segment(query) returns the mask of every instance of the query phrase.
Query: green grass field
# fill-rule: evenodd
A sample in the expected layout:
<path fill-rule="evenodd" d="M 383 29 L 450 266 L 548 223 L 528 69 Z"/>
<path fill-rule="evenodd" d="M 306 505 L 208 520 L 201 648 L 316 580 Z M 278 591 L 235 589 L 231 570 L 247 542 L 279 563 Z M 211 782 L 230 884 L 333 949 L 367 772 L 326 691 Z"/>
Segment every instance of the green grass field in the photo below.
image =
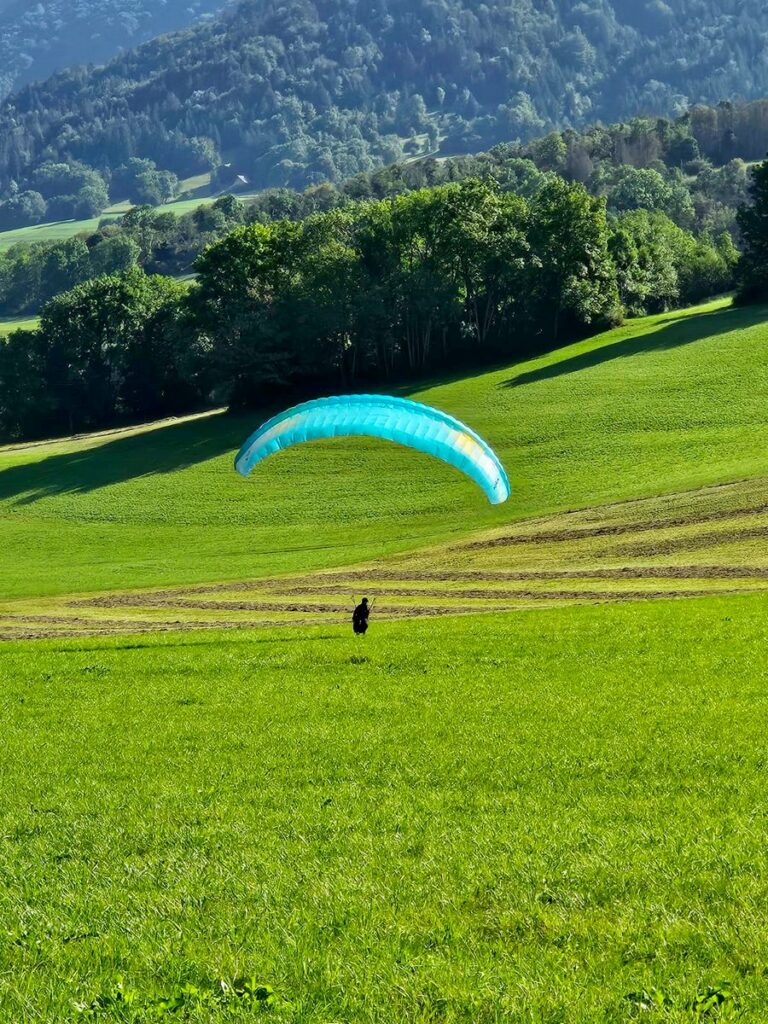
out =
<path fill-rule="evenodd" d="M 768 997 L 765 735 L 768 728 L 768 602 L 765 597 L 557 610 L 380 625 L 361 642 L 339 627 L 292 631 L 7 644 L 0 647 L 4 736 L 0 754 L 3 794 L 0 822 L 0 1019 L 17 1022 L 78 1020 L 75 1006 L 93 1007 L 86 1019 L 142 1022 L 159 1018 L 212 1022 L 253 1019 L 253 1001 L 220 988 L 244 976 L 275 992 L 270 1019 L 294 1022 L 552 1022 L 732 1020 L 762 1020 Z M 727 1013 L 702 1015 L 693 1010 L 715 990 Z"/>
<path fill-rule="evenodd" d="M 79 234 L 95 232 L 103 219 L 110 220 L 117 219 L 133 207 L 129 201 L 115 204 L 104 211 L 99 217 L 79 220 L 70 220 L 51 222 L 0 232 L 0 250 L 7 249 L 18 243 L 49 242 L 64 240 Z M 158 209 L 163 212 L 171 212 L 178 216 L 191 212 L 200 206 L 213 203 L 217 196 L 197 194 L 193 198 L 181 199 L 165 204 Z M 192 179 L 188 179 L 191 188 L 198 193 L 205 192 L 195 183 L 204 181 L 205 175 Z M 254 197 L 256 193 L 238 195 L 241 199 L 246 200 Z"/>
<path fill-rule="evenodd" d="M 0 338 L 4 337 L 16 330 L 34 330 L 37 326 L 40 320 L 36 317 L 31 318 L 13 319 L 0 319 Z"/>
<path fill-rule="evenodd" d="M 69 220 L 52 222 L 0 232 L 0 250 L 7 249 L 18 243 L 49 242 L 64 240 L 85 232 L 91 233 L 97 230 L 101 219 L 116 219 L 123 211 L 112 213 L 105 211 L 100 217 L 80 220 Z"/>
<path fill-rule="evenodd" d="M 245 482 L 232 471 L 233 452 L 262 417 L 215 414 L 61 441 L 0 448 L 0 695 L 4 724 L 0 764 L 0 1021 L 21 1022 L 275 1019 L 293 1024 L 543 1024 L 763 1022 L 768 1004 L 768 825 L 764 807 L 768 677 L 768 309 L 736 310 L 723 302 L 646 320 L 515 366 L 422 388 L 414 396 L 464 418 L 499 450 L 514 483 L 512 502 L 495 510 L 457 473 L 418 454 L 371 440 L 304 445 L 266 462 Z M 363 641 L 349 635 L 349 608 L 364 590 L 376 598 L 372 630 Z"/>
<path fill-rule="evenodd" d="M 768 327 L 765 309 L 734 310 L 721 303 L 693 312 L 662 315 L 506 369 L 418 390 L 415 397 L 454 413 L 489 439 L 508 467 L 515 491 L 509 504 L 490 508 L 475 487 L 451 469 L 422 455 L 382 442 L 343 439 L 299 447 L 269 461 L 245 482 L 232 469 L 233 454 L 262 417 L 215 415 L 136 432 L 0 450 L 0 511 L 7 557 L 0 566 L 0 595 L 16 598 L 241 579 L 354 564 L 535 517 L 768 474 L 765 434 L 768 418 Z"/>

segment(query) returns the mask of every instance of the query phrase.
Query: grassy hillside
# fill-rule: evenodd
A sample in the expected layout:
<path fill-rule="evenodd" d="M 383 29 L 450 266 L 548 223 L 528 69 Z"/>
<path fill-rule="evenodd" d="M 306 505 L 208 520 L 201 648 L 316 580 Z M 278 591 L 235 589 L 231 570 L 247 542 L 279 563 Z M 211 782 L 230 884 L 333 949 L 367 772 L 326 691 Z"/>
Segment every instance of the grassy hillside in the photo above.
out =
<path fill-rule="evenodd" d="M 535 607 L 558 608 L 580 604 L 733 595 L 768 591 L 768 476 L 750 480 L 534 519 L 442 544 L 341 569 L 299 573 L 263 579 L 187 585 L 92 595 L 61 595 L 0 602 L 0 639 L 42 638 L 178 631 L 281 625 L 306 626 L 344 622 L 363 592 L 372 599 L 375 621 L 529 609 Z"/>
<path fill-rule="evenodd" d="M 491 509 L 474 486 L 446 466 L 384 442 L 344 440 L 301 446 L 265 463 L 245 482 L 233 472 L 231 457 L 262 416 L 208 416 L 140 431 L 0 450 L 0 509 L 6 557 L 0 566 L 0 594 L 16 597 L 234 579 L 350 564 L 535 516 L 654 494 L 662 494 L 768 473 L 765 435 L 768 418 L 768 327 L 763 309 L 733 310 L 723 303 L 628 324 L 616 331 L 515 366 L 419 390 L 414 397 L 458 415 L 489 439 L 503 457 L 515 489 L 510 503 Z"/>
<path fill-rule="evenodd" d="M 14 331 L 23 329 L 28 330 L 33 330 L 38 324 L 38 318 L 32 317 L 33 318 L 11 319 L 0 319 L 0 338 L 6 336 Z"/>
<path fill-rule="evenodd" d="M 63 240 L 84 232 L 95 232 L 102 219 L 115 219 L 119 214 L 112 215 L 107 211 L 100 217 L 76 221 L 70 220 L 50 222 L 12 230 L 0 232 L 0 249 L 7 249 L 18 243 L 51 242 Z"/>
<path fill-rule="evenodd" d="M 136 1024 L 175 1018 L 209 1024 L 256 1019 L 246 992 L 231 981 L 244 976 L 275 991 L 272 1021 L 310 1024 L 329 1022 L 483 1024 L 538 1021 L 584 1024 L 641 1018 L 651 1024 L 736 1019 L 758 1021 L 768 1001 L 768 952 L 763 909 L 768 898 L 764 749 L 768 725 L 766 599 L 739 598 L 381 625 L 362 642 L 338 628 L 269 633 L 0 645 L 0 686 L 3 702 L 0 918 L 3 922 L 0 1018 L 17 1023 L 72 1021 L 76 1004 L 93 1008 L 84 1018 Z M 724 1016 L 699 1015 L 708 997 L 724 1000 Z"/>
<path fill-rule="evenodd" d="M 0 232 L 0 250 L 9 248 L 17 243 L 51 242 L 63 240 L 82 233 L 94 233 L 102 220 L 115 220 L 132 208 L 132 203 L 124 202 L 106 209 L 99 217 L 81 220 L 68 220 L 51 222 Z M 181 198 L 176 201 L 165 204 L 160 208 L 163 212 L 169 212 L 179 216 L 189 213 L 201 206 L 213 203 L 217 197 L 212 195 Z M 255 193 L 244 193 L 237 196 L 242 199 L 252 198 Z"/>
<path fill-rule="evenodd" d="M 768 309 L 735 310 L 718 303 L 685 313 L 657 317 L 512 367 L 422 389 L 415 396 L 454 412 L 488 437 L 506 462 L 516 490 L 509 505 L 492 510 L 472 485 L 440 463 L 385 443 L 339 440 L 300 447 L 269 460 L 244 482 L 231 469 L 233 452 L 260 417 L 203 416 L 136 429 L 0 450 L 0 641 L 2 707 L 0 842 L 0 1019 L 22 1024 L 90 1019 L 136 1024 L 163 1018 L 217 1024 L 254 1019 L 260 1008 L 281 1024 L 450 1024 L 757 1021 L 768 1002 L 768 951 L 762 911 L 768 896 L 763 750 L 768 720 L 768 594 L 745 592 L 768 587 Z M 339 624 L 363 588 L 378 596 L 372 631 L 361 641 Z M 254 621 L 303 627 L 247 630 Z"/>

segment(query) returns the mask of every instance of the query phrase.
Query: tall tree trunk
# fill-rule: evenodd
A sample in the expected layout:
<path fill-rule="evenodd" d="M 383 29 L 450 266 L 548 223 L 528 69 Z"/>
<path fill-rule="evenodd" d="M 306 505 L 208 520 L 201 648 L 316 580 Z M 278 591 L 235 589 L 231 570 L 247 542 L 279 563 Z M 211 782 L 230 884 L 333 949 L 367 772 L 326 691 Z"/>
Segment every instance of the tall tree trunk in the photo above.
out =
<path fill-rule="evenodd" d="M 423 335 L 420 363 L 421 368 L 425 367 L 427 363 L 430 346 L 432 327 L 432 320 L 430 316 L 427 322 L 427 326 Z"/>

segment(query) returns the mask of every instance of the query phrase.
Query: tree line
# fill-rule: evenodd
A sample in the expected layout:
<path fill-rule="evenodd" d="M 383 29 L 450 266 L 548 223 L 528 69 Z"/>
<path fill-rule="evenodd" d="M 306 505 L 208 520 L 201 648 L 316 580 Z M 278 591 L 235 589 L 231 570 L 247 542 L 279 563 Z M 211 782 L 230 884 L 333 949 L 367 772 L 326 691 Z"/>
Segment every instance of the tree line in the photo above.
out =
<path fill-rule="evenodd" d="M 166 203 L 177 195 L 179 188 L 178 177 L 171 172 L 159 170 L 153 160 L 132 158 L 105 176 L 79 161 L 70 160 L 62 162 L 44 161 L 26 182 L 26 187 L 21 189 L 15 180 L 10 181 L 4 197 L 0 202 L 0 231 L 17 229 L 49 221 L 89 219 L 100 215 L 112 202 L 110 194 L 134 204 L 156 206 Z"/>
<path fill-rule="evenodd" d="M 757 103 L 741 108 L 697 109 L 677 121 L 653 118 L 577 132 L 554 133 L 527 143 L 505 143 L 483 153 L 437 159 L 430 157 L 358 174 L 343 183 L 324 182 L 300 191 L 287 188 L 272 188 L 242 202 L 229 194 L 178 218 L 162 204 L 179 186 L 149 161 L 133 158 L 112 176 L 110 188 L 139 205 L 122 217 L 105 219 L 96 230 L 84 233 L 75 242 L 19 243 L 0 256 L 0 317 L 36 313 L 49 298 L 94 276 L 138 264 L 149 273 L 188 275 L 200 251 L 239 224 L 266 223 L 281 219 L 300 220 L 363 200 L 390 198 L 424 188 L 473 178 L 490 179 L 502 189 L 530 199 L 553 175 L 584 183 L 591 194 L 605 198 L 610 216 L 638 210 L 662 211 L 679 227 L 699 237 L 720 238 L 726 231 L 738 242 L 737 209 L 747 200 L 749 165 L 739 156 L 718 167 L 704 155 L 694 133 L 714 117 L 758 123 L 765 104 Z M 58 202 L 55 190 L 93 192 L 90 171 L 82 166 L 45 163 L 35 177 L 41 204 Z"/>
<path fill-rule="evenodd" d="M 16 331 L 0 349 L 0 436 L 7 440 L 57 434 L 186 411 L 210 401 L 238 406 L 277 401 L 291 395 L 385 384 L 407 377 L 516 357 L 619 322 L 624 315 L 665 309 L 731 287 L 736 256 L 730 237 L 697 239 L 659 211 L 636 210 L 609 219 L 604 199 L 590 195 L 583 185 L 552 175 L 529 199 L 488 180 L 467 179 L 382 200 L 359 202 L 303 219 L 240 225 L 207 247 L 195 261 L 196 281 L 182 283 L 137 267 L 92 278 L 45 304 L 38 331 Z"/>

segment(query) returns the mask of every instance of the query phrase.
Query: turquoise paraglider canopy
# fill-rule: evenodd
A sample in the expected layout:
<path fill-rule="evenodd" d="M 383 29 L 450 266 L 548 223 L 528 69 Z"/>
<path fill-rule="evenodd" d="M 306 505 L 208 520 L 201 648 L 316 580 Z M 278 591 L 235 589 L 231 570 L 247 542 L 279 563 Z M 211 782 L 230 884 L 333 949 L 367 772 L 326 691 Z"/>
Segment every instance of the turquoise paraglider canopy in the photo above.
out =
<path fill-rule="evenodd" d="M 511 491 L 509 480 L 502 464 L 490 446 L 477 434 L 458 420 L 435 408 L 405 399 L 376 395 L 350 395 L 313 400 L 290 408 L 269 420 L 250 436 L 236 456 L 235 468 L 244 477 L 262 460 L 281 450 L 303 442 L 339 436 L 368 436 L 386 439 L 429 454 L 457 468 L 481 487 L 492 504 L 501 504 L 509 498 Z"/>

